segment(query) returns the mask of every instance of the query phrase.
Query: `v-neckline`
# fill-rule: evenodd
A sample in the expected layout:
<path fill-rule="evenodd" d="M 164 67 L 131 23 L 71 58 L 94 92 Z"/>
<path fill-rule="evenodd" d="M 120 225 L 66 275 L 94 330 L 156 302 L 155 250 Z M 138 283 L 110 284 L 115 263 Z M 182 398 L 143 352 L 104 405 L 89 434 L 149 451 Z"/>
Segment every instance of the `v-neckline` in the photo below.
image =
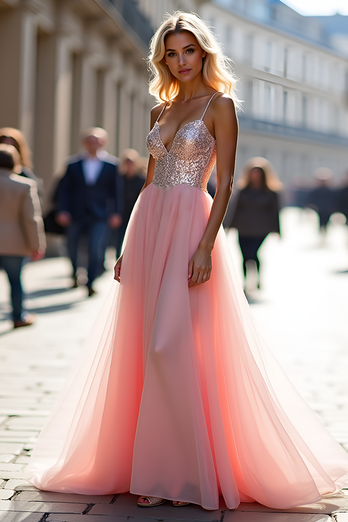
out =
<path fill-rule="evenodd" d="M 183 129 L 187 126 L 194 123 L 198 122 L 202 122 L 206 130 L 211 138 L 215 141 L 215 137 L 211 134 L 204 121 L 200 117 L 200 119 L 193 120 L 185 124 L 177 130 L 174 136 L 171 146 L 169 150 L 167 148 L 162 140 L 160 132 L 160 126 L 158 121 L 155 122 L 155 125 L 157 125 L 159 139 L 163 147 L 167 154 L 168 155 L 170 154 L 172 150 L 177 136 L 180 132 Z"/>

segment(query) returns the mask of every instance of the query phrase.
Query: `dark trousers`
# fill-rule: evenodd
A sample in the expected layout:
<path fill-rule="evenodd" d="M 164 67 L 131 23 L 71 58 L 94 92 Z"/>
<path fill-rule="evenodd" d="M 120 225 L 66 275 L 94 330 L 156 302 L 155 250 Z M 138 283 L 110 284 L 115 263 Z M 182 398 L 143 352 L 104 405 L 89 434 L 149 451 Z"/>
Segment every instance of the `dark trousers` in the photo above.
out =
<path fill-rule="evenodd" d="M 18 256 L 14 256 L 0 255 L 0 268 L 4 269 L 7 274 L 11 289 L 12 316 L 14 321 L 21 320 L 23 313 L 23 291 L 21 281 L 21 274 L 23 263 L 24 257 Z"/>
<path fill-rule="evenodd" d="M 69 256 L 73 267 L 74 275 L 76 275 L 78 264 L 78 251 L 80 239 L 82 235 L 86 235 L 88 242 L 88 267 L 87 265 L 88 279 L 87 286 L 91 286 L 93 282 L 100 273 L 100 268 L 103 262 L 105 246 L 105 233 L 107 225 L 103 222 L 98 222 L 89 220 L 84 222 L 74 222 L 68 227 L 67 234 L 67 244 Z"/>
<path fill-rule="evenodd" d="M 260 261 L 258 257 L 258 251 L 262 244 L 266 236 L 258 237 L 248 237 L 239 235 L 239 243 L 243 259 L 243 267 L 244 275 L 246 275 L 246 262 L 250 260 L 255 261 L 258 272 L 260 269 Z"/>

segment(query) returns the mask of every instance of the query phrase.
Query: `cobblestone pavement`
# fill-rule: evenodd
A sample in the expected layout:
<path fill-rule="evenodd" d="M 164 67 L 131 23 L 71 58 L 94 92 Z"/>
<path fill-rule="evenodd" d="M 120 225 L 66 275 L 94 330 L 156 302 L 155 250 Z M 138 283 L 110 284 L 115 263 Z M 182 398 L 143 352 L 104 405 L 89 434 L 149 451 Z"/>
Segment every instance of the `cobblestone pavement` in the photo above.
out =
<path fill-rule="evenodd" d="M 136 507 L 136 496 L 126 495 L 100 497 L 40 492 L 24 480 L 24 470 L 39 431 L 81 348 L 83 341 L 113 282 L 111 271 L 107 271 L 97 282 L 98 294 L 87 300 L 85 288 L 70 290 L 70 266 L 65 258 L 45 260 L 27 265 L 24 271 L 24 283 L 28 293 L 27 307 L 38 314 L 35 326 L 14 331 L 8 317 L 9 307 L 7 302 L 8 286 L 4 274 L 0 272 L 0 521 L 13 522 L 102 522 L 131 520 L 135 522 L 161 520 L 174 522 L 181 520 L 240 522 L 348 522 L 348 491 L 331 496 L 316 504 L 285 511 L 272 510 L 256 504 L 244 504 L 234 511 L 229 511 L 221 504 L 219 511 L 209 512 L 195 506 L 174 509 L 168 501 L 164 506 L 147 510 Z M 263 262 L 262 291 L 252 291 L 253 281 L 249 280 L 249 300 L 260 332 L 298 389 L 341 444 L 348 448 L 348 335 L 346 318 L 348 287 L 348 229 L 337 222 L 332 224 L 324 245 L 316 230 L 316 216 L 312 213 L 287 208 L 282 214 L 283 237 L 270 236 L 263 245 L 261 255 Z M 228 235 L 236 267 L 240 272 L 240 256 L 233 230 Z"/>

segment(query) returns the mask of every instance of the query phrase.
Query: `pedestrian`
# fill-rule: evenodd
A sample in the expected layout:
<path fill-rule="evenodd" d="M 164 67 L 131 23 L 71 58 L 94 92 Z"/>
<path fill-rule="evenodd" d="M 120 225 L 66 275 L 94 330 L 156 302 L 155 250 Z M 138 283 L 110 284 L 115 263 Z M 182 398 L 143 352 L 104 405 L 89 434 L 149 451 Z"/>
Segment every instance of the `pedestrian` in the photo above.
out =
<path fill-rule="evenodd" d="M 337 189 L 336 194 L 336 211 L 341 213 L 345 216 L 346 222 L 347 225 L 348 223 L 348 172 L 346 172 L 345 177 L 341 186 Z"/>
<path fill-rule="evenodd" d="M 196 14 L 178 12 L 166 18 L 152 39 L 150 61 L 153 74 L 149 90 L 161 102 L 152 109 L 150 131 L 146 139 L 150 155 L 146 182 L 128 224 L 123 253 L 115 266 L 115 278 L 120 284 L 109 296 L 83 352 L 83 356 L 39 438 L 26 475 L 36 487 L 46 490 L 88 494 L 115 494 L 129 491 L 138 496 L 138 505 L 146 508 L 161 505 L 168 499 L 178 508 L 192 502 L 210 510 L 218 510 L 220 493 L 229 509 L 234 509 L 242 502 L 258 502 L 274 508 L 287 508 L 318 501 L 322 495 L 348 483 L 348 455 L 320 423 L 316 415 L 304 403 L 257 335 L 245 297 L 232 268 L 228 244 L 221 225 L 231 193 L 238 129 L 235 111 L 234 78 L 212 31 Z M 207 193 L 207 181 L 217 158 L 217 185 L 214 201 Z"/>
<path fill-rule="evenodd" d="M 88 129 L 84 134 L 82 141 L 84 152 L 74 157 L 69 161 L 65 174 L 59 184 L 57 197 L 58 201 L 58 210 L 56 217 L 58 224 L 67 228 L 67 245 L 73 271 L 73 287 L 78 287 L 78 253 L 81 236 L 86 235 L 88 242 L 88 279 L 87 283 L 88 295 L 92 296 L 95 292 L 93 284 L 100 271 L 104 259 L 105 243 L 105 235 L 107 231 L 107 225 L 113 229 L 117 229 L 122 222 L 123 188 L 123 181 L 119 174 L 117 159 L 107 154 L 104 148 L 107 142 L 107 134 L 105 130 L 96 127 Z"/>
<path fill-rule="evenodd" d="M 18 152 L 12 145 L 0 144 L 0 268 L 4 269 L 7 274 L 11 289 L 12 315 L 14 328 L 33 325 L 34 317 L 23 309 L 23 290 L 21 280 L 21 275 L 24 259 L 29 256 L 33 260 L 38 260 L 43 257 L 45 250 L 45 239 L 36 182 L 13 173 L 20 163 L 20 158 Z"/>
<path fill-rule="evenodd" d="M 333 175 L 331 170 L 327 168 L 317 168 L 314 174 L 315 182 L 315 188 L 310 191 L 308 195 L 307 207 L 309 207 L 316 211 L 318 215 L 319 232 L 325 237 L 327 230 L 327 226 L 331 216 L 336 210 L 336 195 L 331 186 L 332 175 Z"/>
<path fill-rule="evenodd" d="M 10 127 L 0 128 L 0 144 L 8 144 L 14 146 L 20 157 L 20 162 L 15 168 L 18 175 L 34 180 L 37 183 L 39 195 L 42 195 L 43 191 L 42 180 L 36 177 L 33 171 L 32 154 L 24 134 L 18 129 Z"/>
<path fill-rule="evenodd" d="M 238 231 L 238 238 L 243 260 L 244 288 L 246 292 L 247 286 L 247 262 L 251 260 L 256 263 L 257 277 L 257 289 L 261 287 L 260 278 L 260 269 L 261 263 L 258 254 L 260 247 L 269 233 L 274 232 L 280 234 L 279 215 L 279 203 L 278 192 L 282 186 L 280 182 L 277 178 L 271 165 L 266 158 L 256 157 L 249 160 L 245 166 L 239 184 L 239 190 L 234 197 L 229 222 L 225 222 L 225 228 L 236 228 Z"/>
<path fill-rule="evenodd" d="M 115 232 L 116 237 L 113 242 L 115 244 L 117 256 L 121 255 L 122 246 L 126 229 L 134 206 L 141 191 L 144 185 L 145 180 L 138 166 L 140 159 L 140 157 L 137 151 L 133 149 L 127 149 L 122 152 L 121 157 L 120 172 L 123 177 L 124 183 L 124 196 L 122 222 L 119 228 Z"/>

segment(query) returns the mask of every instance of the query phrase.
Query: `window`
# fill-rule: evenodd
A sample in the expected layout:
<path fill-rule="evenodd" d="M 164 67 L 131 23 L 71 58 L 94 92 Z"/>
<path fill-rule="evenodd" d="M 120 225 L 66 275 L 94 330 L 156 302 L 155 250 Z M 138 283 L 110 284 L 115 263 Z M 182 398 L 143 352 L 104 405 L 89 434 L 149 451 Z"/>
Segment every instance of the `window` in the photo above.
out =
<path fill-rule="evenodd" d="M 284 50 L 284 64 L 283 69 L 284 73 L 284 77 L 287 77 L 288 75 L 288 48 L 285 47 Z"/>
<path fill-rule="evenodd" d="M 287 117 L 287 112 L 288 96 L 288 92 L 284 90 L 283 93 L 283 122 L 286 123 Z"/>
<path fill-rule="evenodd" d="M 266 48 L 265 66 L 265 70 L 269 72 L 272 68 L 272 43 L 271 41 L 267 41 Z"/>
<path fill-rule="evenodd" d="M 302 98 L 302 127 L 307 127 L 307 98 L 308 97 L 304 96 Z"/>

